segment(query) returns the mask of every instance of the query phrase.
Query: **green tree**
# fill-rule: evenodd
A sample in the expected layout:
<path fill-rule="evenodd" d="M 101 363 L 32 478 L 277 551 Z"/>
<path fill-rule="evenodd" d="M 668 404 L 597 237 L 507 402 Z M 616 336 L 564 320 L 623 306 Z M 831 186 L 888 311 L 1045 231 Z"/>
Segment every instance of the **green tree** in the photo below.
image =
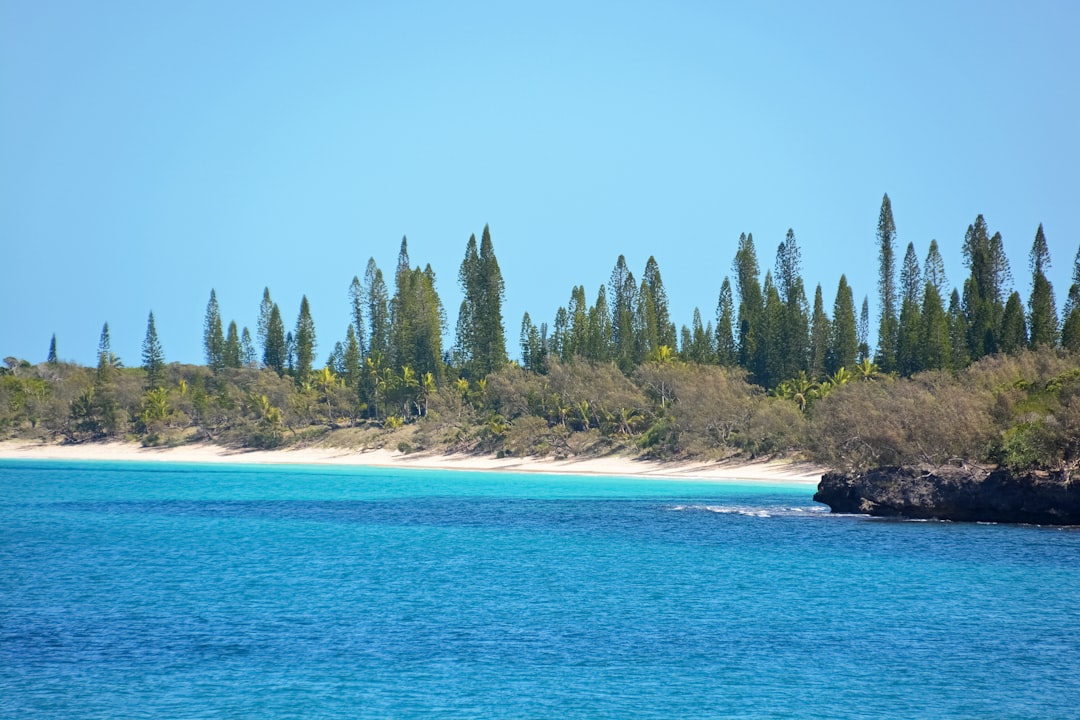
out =
<path fill-rule="evenodd" d="M 879 299 L 878 364 L 884 372 L 890 372 L 895 369 L 898 337 L 897 294 L 895 282 L 895 250 L 896 230 L 889 196 L 885 194 L 882 201 L 877 228 L 877 238 L 879 249 Z"/>
<path fill-rule="evenodd" d="M 418 267 L 410 271 L 407 247 L 407 240 L 403 237 L 395 279 L 396 291 L 390 303 L 390 354 L 394 367 L 409 367 L 418 377 L 430 372 L 436 380 L 442 379 L 442 335 L 445 316 L 442 304 L 435 290 L 435 275 L 429 264 L 422 270 Z"/>
<path fill-rule="evenodd" d="M 827 373 L 827 361 L 831 332 L 829 319 L 824 310 L 821 285 L 817 284 L 815 291 L 814 305 L 811 319 L 809 372 L 811 379 L 816 380 L 824 378 Z"/>
<path fill-rule="evenodd" d="M 634 322 L 637 300 L 637 285 L 623 255 L 619 255 L 610 277 L 609 284 L 612 317 L 611 321 L 615 360 L 624 372 L 629 372 L 634 364 L 637 353 L 637 344 L 634 332 Z"/>
<path fill-rule="evenodd" d="M 739 364 L 750 372 L 756 383 L 762 383 L 766 370 L 760 361 L 764 356 L 759 347 L 760 341 L 758 334 L 761 328 L 764 309 L 764 301 L 760 279 L 760 272 L 752 235 L 744 233 L 739 238 L 738 248 L 733 263 L 733 271 L 739 298 L 737 339 Z"/>
<path fill-rule="evenodd" d="M 834 302 L 833 318 L 830 330 L 830 339 L 826 365 L 826 369 L 829 375 L 835 374 L 842 368 L 850 369 L 854 367 L 859 350 L 853 295 L 845 275 L 841 275 Z"/>
<path fill-rule="evenodd" d="M 257 357 L 256 352 L 249 329 L 245 326 L 241 333 L 241 359 L 243 366 L 250 368 L 257 368 Z"/>
<path fill-rule="evenodd" d="M 641 348 L 646 356 L 662 346 L 674 347 L 676 343 L 675 326 L 671 321 L 668 300 L 658 264 L 654 257 L 650 256 L 646 264 L 642 280 L 643 287 L 638 298 L 639 304 L 644 308 L 640 314 L 646 319 L 640 330 L 644 337 Z"/>
<path fill-rule="evenodd" d="M 757 353 L 759 357 L 754 364 L 762 369 L 758 383 L 767 388 L 775 387 L 784 377 L 785 364 L 782 355 L 784 343 L 783 328 L 785 317 L 785 307 L 770 272 L 767 271 L 763 286 L 765 301 L 764 310 L 759 321 Z"/>
<path fill-rule="evenodd" d="M 929 248 L 924 264 L 923 271 L 923 282 L 928 282 L 934 285 L 937 291 L 939 299 L 944 297 L 948 283 L 945 271 L 943 260 L 940 253 L 937 241 L 932 239 Z"/>
<path fill-rule="evenodd" d="M 910 375 L 917 371 L 919 363 L 918 358 L 920 351 L 919 344 L 921 333 L 921 315 L 920 311 L 922 282 L 922 276 L 913 244 L 909 242 L 901 268 L 901 308 L 897 331 L 895 369 L 904 375 Z"/>
<path fill-rule="evenodd" d="M 225 365 L 224 359 L 225 341 L 221 317 L 215 290 L 212 289 L 205 314 L 203 340 L 205 355 L 208 367 L 215 373 L 219 372 Z"/>
<path fill-rule="evenodd" d="M 507 362 L 507 357 L 502 312 L 505 290 L 505 286 L 494 250 L 489 227 L 485 226 L 477 252 L 475 236 L 471 236 L 467 244 L 465 257 L 459 271 L 459 280 L 463 293 L 463 299 L 459 313 L 455 353 L 459 363 L 468 375 L 480 378 L 497 371 Z"/>
<path fill-rule="evenodd" d="M 142 348 L 142 354 L 143 366 L 146 372 L 146 390 L 153 390 L 162 386 L 164 382 L 164 353 L 156 331 L 154 316 L 152 311 L 148 315 L 147 329 Z"/>
<path fill-rule="evenodd" d="M 364 286 L 366 301 L 367 316 L 370 330 L 368 335 L 369 343 L 369 355 L 379 358 L 387 358 L 389 351 L 390 323 L 389 293 L 381 271 L 377 266 L 373 258 L 370 258 L 366 268 Z"/>
<path fill-rule="evenodd" d="M 683 327 L 681 348 L 683 360 L 701 365 L 714 364 L 716 356 L 713 331 L 710 323 L 708 327 L 704 326 L 699 308 L 695 307 L 693 315 L 692 328 Z"/>
<path fill-rule="evenodd" d="M 1061 342 L 1063 348 L 1073 352 L 1080 352 L 1080 250 L 1078 250 L 1074 263 L 1072 279 L 1064 309 Z"/>
<path fill-rule="evenodd" d="M 784 306 L 784 310 L 780 328 L 779 363 L 780 379 L 792 377 L 808 369 L 809 347 L 809 316 L 803 281 L 801 274 L 801 254 L 792 229 L 789 229 L 785 239 L 779 246 L 777 251 L 775 283 Z"/>
<path fill-rule="evenodd" d="M 469 236 L 466 246 L 465 256 L 459 269 L 459 284 L 464 294 L 459 310 L 455 336 L 454 359 L 459 368 L 472 370 L 477 341 L 475 335 L 477 331 L 477 316 L 480 311 L 477 306 L 479 291 L 480 260 L 475 234 Z"/>
<path fill-rule="evenodd" d="M 1018 292 L 1014 291 L 1007 301 L 1002 316 L 999 346 L 1000 351 L 1010 354 L 1014 354 L 1028 346 L 1028 339 L 1022 299 Z"/>
<path fill-rule="evenodd" d="M 733 332 L 733 328 L 735 320 L 735 311 L 731 286 L 729 278 L 725 277 L 722 283 L 717 305 L 716 346 L 717 361 L 721 366 L 734 367 L 738 361 L 738 354 Z"/>
<path fill-rule="evenodd" d="M 295 377 L 298 384 L 306 382 L 311 372 L 315 354 L 316 342 L 315 328 L 306 294 L 302 298 L 295 331 L 293 335 L 295 346 Z"/>
<path fill-rule="evenodd" d="M 950 297 L 950 301 L 947 313 L 949 326 L 949 345 L 952 355 L 948 366 L 954 369 L 960 369 L 966 366 L 970 360 L 968 352 L 969 333 L 967 319 L 964 313 L 959 291 L 954 289 Z"/>
<path fill-rule="evenodd" d="M 1052 285 L 1044 273 L 1050 268 L 1050 256 L 1042 225 L 1040 222 L 1030 254 L 1030 265 L 1032 273 L 1032 288 L 1029 304 L 1030 346 L 1034 349 L 1044 346 L 1055 346 L 1058 340 L 1058 318 Z"/>
<path fill-rule="evenodd" d="M 990 237 L 984 217 L 980 214 L 966 232 L 963 248 L 965 264 L 970 270 L 970 277 L 964 282 L 963 305 L 968 327 L 968 348 L 972 361 L 998 351 L 1002 318 L 1004 311 L 1004 291 L 1011 279 L 1000 233 Z"/>
<path fill-rule="evenodd" d="M 263 357 L 266 356 L 269 339 L 271 318 L 273 306 L 270 293 L 269 288 L 265 287 L 261 302 L 257 327 L 257 335 L 259 346 L 262 349 Z"/>
<path fill-rule="evenodd" d="M 546 349 L 541 332 L 532 322 L 528 312 L 523 315 L 520 337 L 522 360 L 522 365 L 525 370 L 540 373 L 545 372 Z"/>
<path fill-rule="evenodd" d="M 858 357 L 860 362 L 870 360 L 869 331 L 869 313 L 868 298 L 865 294 L 861 307 L 857 329 Z"/>
<path fill-rule="evenodd" d="M 588 325 L 585 358 L 597 362 L 610 362 L 614 357 L 613 329 L 611 322 L 611 315 L 608 304 L 605 285 L 599 287 L 596 303 L 588 310 Z"/>
<path fill-rule="evenodd" d="M 362 354 L 358 336 L 352 323 L 350 323 L 347 330 L 346 341 L 342 358 L 342 373 L 346 386 L 355 389 L 360 387 L 362 375 Z"/>
<path fill-rule="evenodd" d="M 352 325 L 356 342 L 361 356 L 364 354 L 366 346 L 366 327 L 364 321 L 364 306 L 366 302 L 366 293 L 358 277 L 354 275 L 350 285 L 349 292 L 352 320 Z"/>
<path fill-rule="evenodd" d="M 264 348 L 263 363 L 266 367 L 272 369 L 280 376 L 284 376 L 288 360 L 288 343 L 281 313 L 278 304 L 273 302 L 267 325 L 267 336 Z"/>
<path fill-rule="evenodd" d="M 924 294 L 921 312 L 920 331 L 915 369 L 919 371 L 943 369 L 949 367 L 952 361 L 952 354 L 949 319 L 945 312 L 942 299 L 937 286 L 933 281 L 927 280 L 924 286 Z"/>
<path fill-rule="evenodd" d="M 56 334 L 54 333 L 51 338 L 48 354 L 46 362 L 50 365 L 55 365 L 58 363 Z"/>
<path fill-rule="evenodd" d="M 223 359 L 224 367 L 229 368 L 240 368 L 243 363 L 243 354 L 241 342 L 237 325 L 235 321 L 231 321 L 228 328 L 225 341 L 223 347 Z"/>

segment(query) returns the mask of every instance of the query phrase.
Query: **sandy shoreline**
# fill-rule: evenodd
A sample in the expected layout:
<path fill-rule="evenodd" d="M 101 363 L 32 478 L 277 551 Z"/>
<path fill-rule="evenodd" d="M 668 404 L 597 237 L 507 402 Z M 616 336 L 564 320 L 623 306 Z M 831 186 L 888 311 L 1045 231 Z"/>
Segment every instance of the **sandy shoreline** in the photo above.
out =
<path fill-rule="evenodd" d="M 359 451 L 341 448 L 312 448 L 259 451 L 240 450 L 208 444 L 198 444 L 172 448 L 144 448 L 136 444 L 119 442 L 66 445 L 5 441 L 0 443 L 0 459 L 38 459 L 217 463 L 330 465 L 563 474 L 658 478 L 731 482 L 743 481 L 785 484 L 817 485 L 824 469 L 810 465 L 787 462 L 668 463 L 616 457 L 562 460 L 534 458 L 500 458 L 457 454 L 443 455 L 423 453 L 404 454 L 384 449 Z"/>

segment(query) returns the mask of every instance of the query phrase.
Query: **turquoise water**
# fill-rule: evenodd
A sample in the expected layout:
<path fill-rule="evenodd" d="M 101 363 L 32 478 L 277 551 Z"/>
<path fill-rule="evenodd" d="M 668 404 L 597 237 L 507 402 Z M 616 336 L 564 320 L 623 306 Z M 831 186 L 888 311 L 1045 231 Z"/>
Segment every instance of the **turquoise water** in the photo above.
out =
<path fill-rule="evenodd" d="M 868 717 L 1075 718 L 1080 708 L 1080 534 L 1068 529 L 892 521 L 829 515 L 811 500 L 812 488 L 412 470 L 0 461 L 0 716 L 15 718 L 261 717 L 858 718 Z"/>

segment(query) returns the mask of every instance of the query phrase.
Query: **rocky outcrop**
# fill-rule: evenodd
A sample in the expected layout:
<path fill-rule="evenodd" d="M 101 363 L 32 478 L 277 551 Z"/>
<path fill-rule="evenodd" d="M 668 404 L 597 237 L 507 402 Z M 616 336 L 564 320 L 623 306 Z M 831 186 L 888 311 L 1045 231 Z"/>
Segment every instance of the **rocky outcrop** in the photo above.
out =
<path fill-rule="evenodd" d="M 1080 477 L 1071 481 L 1068 472 L 1034 473 L 1016 473 L 1003 469 L 989 471 L 973 468 L 944 468 L 931 471 L 908 467 L 881 467 L 860 474 L 828 473 L 821 478 L 814 500 L 830 506 L 832 512 L 866 514 L 883 517 L 1061 525 L 1080 525 Z"/>

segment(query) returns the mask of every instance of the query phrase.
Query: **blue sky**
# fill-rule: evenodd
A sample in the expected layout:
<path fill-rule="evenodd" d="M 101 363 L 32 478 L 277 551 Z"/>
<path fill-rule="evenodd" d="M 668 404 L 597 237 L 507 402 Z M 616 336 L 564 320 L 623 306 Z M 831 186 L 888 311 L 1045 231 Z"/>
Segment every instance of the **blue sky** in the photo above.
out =
<path fill-rule="evenodd" d="M 710 320 L 740 232 L 752 231 L 764 272 L 789 226 L 799 241 L 808 293 L 820 282 L 830 311 L 840 273 L 846 273 L 859 301 L 868 294 L 876 326 L 876 222 L 883 192 L 892 198 L 901 253 L 910 240 L 922 260 L 932 237 L 941 244 L 950 284 L 962 283 L 963 232 L 980 212 L 1003 237 L 1020 294 L 1030 292 L 1027 254 L 1040 221 L 1046 229 L 1059 308 L 1064 299 L 1080 237 L 1067 215 L 1076 207 L 1080 143 L 1077 137 L 1080 10 L 1072 3 L 422 3 L 0 2 L 0 252 L 5 302 L 0 303 L 0 353 L 42 362 L 55 331 L 61 358 L 92 364 L 102 323 L 109 322 L 114 352 L 136 365 L 151 309 L 169 361 L 202 362 L 202 320 L 211 287 L 216 289 L 224 317 L 254 330 L 262 288 L 268 285 L 290 326 L 306 292 L 315 320 L 321 359 L 346 335 L 349 283 L 371 256 L 389 276 L 405 234 L 413 264 L 432 263 L 452 331 L 461 297 L 456 278 L 468 236 L 489 224 L 507 288 L 504 312 L 510 353 L 515 356 L 522 312 L 549 323 L 576 283 L 586 285 L 590 302 L 622 253 L 638 279 L 650 254 L 657 256 L 677 324 L 689 324 L 695 305 Z"/>

